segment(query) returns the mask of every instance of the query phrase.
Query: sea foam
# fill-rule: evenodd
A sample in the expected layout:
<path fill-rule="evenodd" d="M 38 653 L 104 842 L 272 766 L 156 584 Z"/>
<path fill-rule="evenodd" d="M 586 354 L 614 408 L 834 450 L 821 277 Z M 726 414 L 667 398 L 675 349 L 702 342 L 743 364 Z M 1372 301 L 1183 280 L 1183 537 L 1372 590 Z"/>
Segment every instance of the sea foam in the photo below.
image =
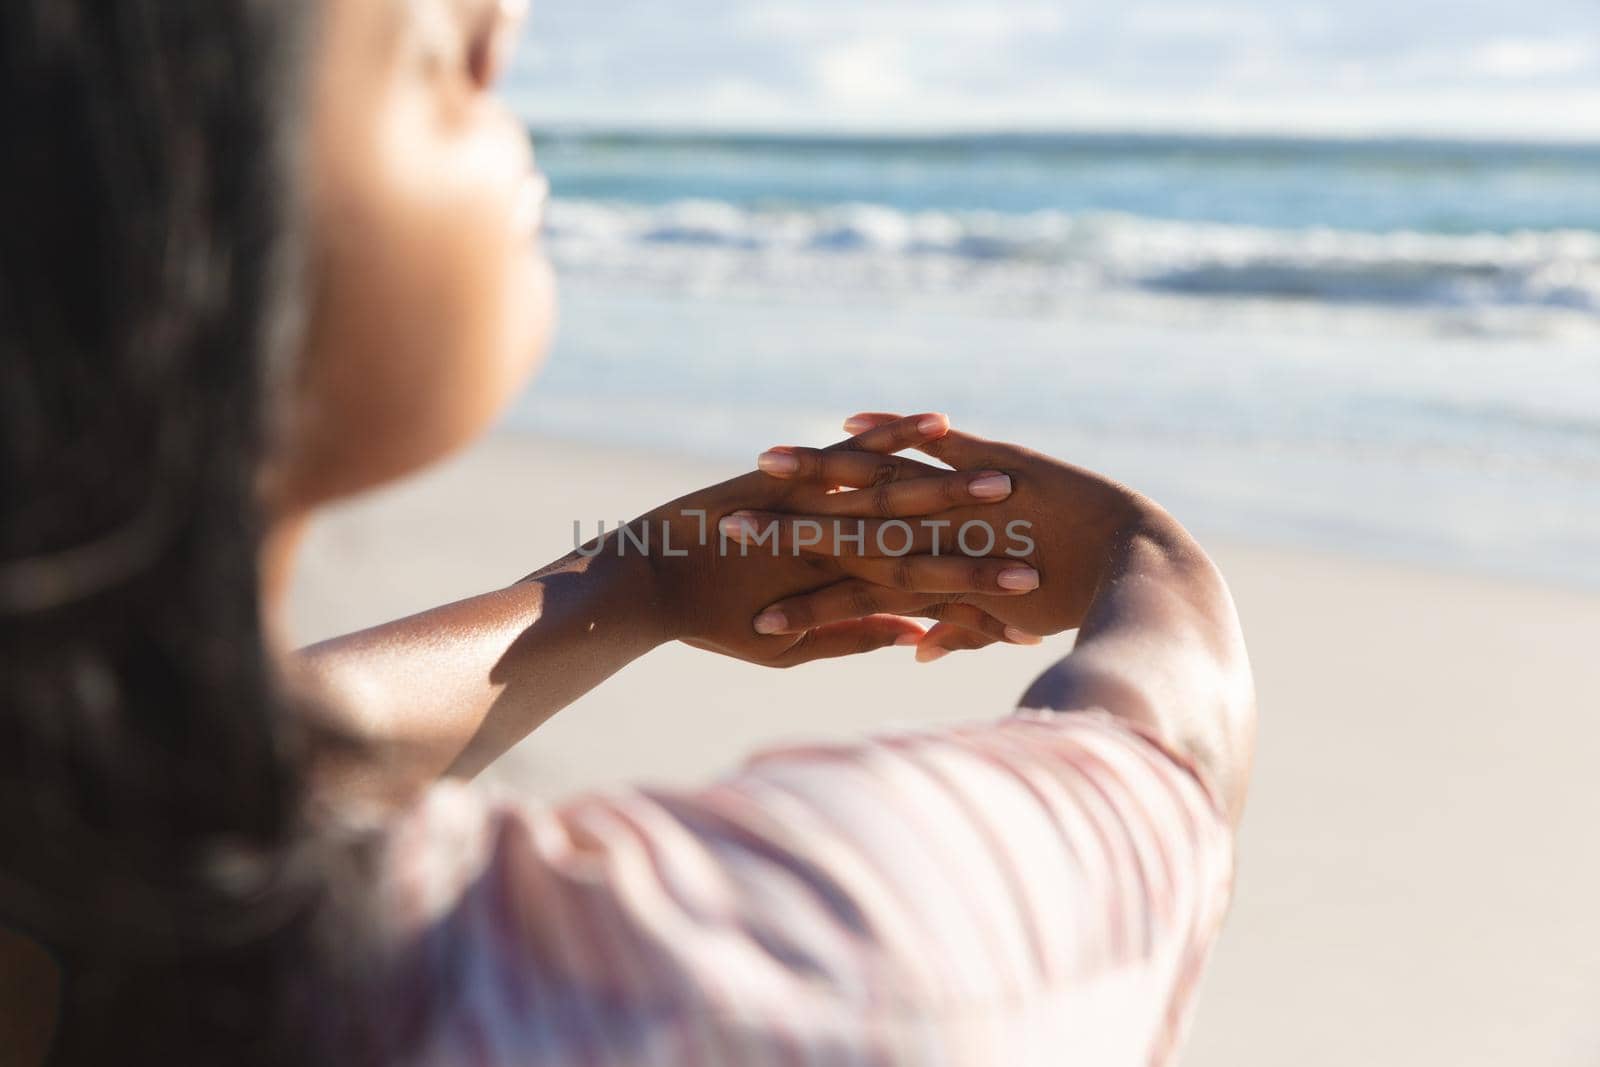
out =
<path fill-rule="evenodd" d="M 1467 234 L 1375 233 L 1319 228 L 1290 230 L 1252 226 L 1157 220 L 1116 213 L 904 211 L 871 203 L 794 207 L 746 207 L 713 200 L 684 200 L 658 205 L 571 199 L 557 201 L 550 217 L 549 244 L 559 263 L 566 269 L 699 289 L 769 287 L 840 288 L 851 292 L 955 294 L 1038 305 L 1069 294 L 1129 290 L 1219 300 L 1285 301 L 1439 311 L 1546 311 L 1600 325 L 1600 233 L 1578 230 Z"/>

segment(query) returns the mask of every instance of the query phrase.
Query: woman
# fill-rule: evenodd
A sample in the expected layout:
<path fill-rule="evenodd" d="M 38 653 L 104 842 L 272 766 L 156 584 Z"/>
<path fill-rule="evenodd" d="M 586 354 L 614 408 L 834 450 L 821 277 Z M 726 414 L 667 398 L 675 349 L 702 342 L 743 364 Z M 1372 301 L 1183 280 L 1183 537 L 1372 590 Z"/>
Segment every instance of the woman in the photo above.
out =
<path fill-rule="evenodd" d="M 692 494 L 510 587 L 293 655 L 277 625 L 301 528 L 323 503 L 399 477 L 461 446 L 483 428 L 545 349 L 553 291 L 536 239 L 543 194 L 521 130 L 491 96 L 521 12 L 489 0 L 121 0 L 12 0 L 0 14 L 0 203 L 0 426 L 0 1045 L 23 1062 L 726 1063 L 832 1059 L 889 1063 L 1163 1062 L 1180 1039 L 1194 983 L 1226 901 L 1254 720 L 1249 670 L 1226 586 L 1195 542 L 1156 505 L 1117 484 L 1031 452 L 958 434 L 942 416 L 858 415 L 840 447 L 769 449 L 754 473 Z M 842 747 L 770 753 L 705 791 L 591 797 L 557 809 L 489 802 L 457 784 L 629 660 L 670 639 L 780 667 L 907 642 L 930 654 L 1076 629 L 1077 650 L 1031 686 L 1020 717 Z M 976 525 L 1009 537 L 969 557 L 933 543 L 940 532 Z M 667 540 L 649 555 L 625 549 L 646 532 Z M 913 446 L 954 470 L 893 455 Z M 857 539 L 812 537 L 841 520 Z"/>

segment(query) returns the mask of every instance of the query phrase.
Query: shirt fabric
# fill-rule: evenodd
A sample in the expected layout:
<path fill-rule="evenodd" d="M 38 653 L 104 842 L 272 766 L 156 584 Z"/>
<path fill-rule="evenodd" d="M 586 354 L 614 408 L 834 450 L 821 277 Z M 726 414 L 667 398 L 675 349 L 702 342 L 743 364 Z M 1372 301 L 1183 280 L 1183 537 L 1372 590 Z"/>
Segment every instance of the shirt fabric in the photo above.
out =
<path fill-rule="evenodd" d="M 581 797 L 559 806 L 494 799 L 466 785 L 439 786 L 385 834 L 379 906 L 394 947 L 384 1015 L 399 1020 L 391 1035 L 405 1060 L 443 1067 L 610 1065 L 882 1065 L 1147 1067 L 1172 1063 L 1185 1030 L 1199 975 L 1229 900 L 1233 863 L 1231 830 L 1194 774 L 1154 742 L 1106 713 L 1024 713 L 993 723 L 885 736 L 858 744 L 791 747 L 762 753 L 733 775 L 697 791 L 637 789 Z"/>

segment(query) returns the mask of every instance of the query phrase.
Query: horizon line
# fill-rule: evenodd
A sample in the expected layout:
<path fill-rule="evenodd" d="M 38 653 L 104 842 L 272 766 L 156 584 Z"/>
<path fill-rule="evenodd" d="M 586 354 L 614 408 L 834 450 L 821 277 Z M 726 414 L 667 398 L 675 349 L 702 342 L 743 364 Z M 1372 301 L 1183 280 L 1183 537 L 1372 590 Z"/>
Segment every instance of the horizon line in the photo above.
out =
<path fill-rule="evenodd" d="M 924 127 L 860 125 L 835 126 L 788 123 L 761 124 L 748 122 L 698 123 L 683 121 L 602 121 L 582 119 L 542 119 L 519 116 L 529 131 L 554 135 L 587 135 L 674 138 L 763 138 L 777 140 L 893 141 L 916 142 L 984 138 L 1052 138 L 1178 140 L 1201 142 L 1252 141 L 1315 144 L 1386 144 L 1449 147 L 1497 147 L 1571 149 L 1600 149 L 1600 134 L 1587 132 L 1564 138 L 1544 131 L 1523 136 L 1500 131 L 1294 130 L 1245 126 L 1236 128 L 1161 126 L 1131 124 L 1124 127 L 1093 124 L 1052 126 L 1002 125 Z"/>

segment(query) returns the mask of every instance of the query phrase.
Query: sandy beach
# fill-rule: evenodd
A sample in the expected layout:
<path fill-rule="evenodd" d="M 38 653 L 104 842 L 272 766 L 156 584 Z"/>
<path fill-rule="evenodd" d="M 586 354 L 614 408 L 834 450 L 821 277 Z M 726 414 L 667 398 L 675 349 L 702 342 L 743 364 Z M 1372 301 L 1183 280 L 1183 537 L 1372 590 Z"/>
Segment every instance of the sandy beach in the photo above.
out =
<path fill-rule="evenodd" d="M 1236 592 L 1256 668 L 1262 717 L 1257 771 L 1240 847 L 1239 885 L 1232 916 L 1206 982 L 1186 1066 L 1595 1065 L 1600 1051 L 1600 847 L 1596 846 L 1595 766 L 1600 753 L 1600 596 L 1276 549 L 1220 544 L 1211 546 Z M 632 780 L 688 784 L 730 766 L 754 746 L 784 738 L 849 736 L 878 728 L 1003 715 L 1034 674 L 1068 647 L 1058 640 L 1038 649 L 999 649 L 918 666 L 905 649 L 783 672 L 764 670 L 676 646 L 657 650 L 566 711 L 489 772 L 496 784 L 542 799 Z M 502 432 L 448 466 L 330 513 L 312 533 L 291 606 L 296 639 L 308 642 L 508 583 L 570 549 L 573 519 L 626 518 L 691 488 L 737 473 L 734 467 L 619 450 L 602 452 Z M 693 680 L 712 701 L 673 697 Z"/>

